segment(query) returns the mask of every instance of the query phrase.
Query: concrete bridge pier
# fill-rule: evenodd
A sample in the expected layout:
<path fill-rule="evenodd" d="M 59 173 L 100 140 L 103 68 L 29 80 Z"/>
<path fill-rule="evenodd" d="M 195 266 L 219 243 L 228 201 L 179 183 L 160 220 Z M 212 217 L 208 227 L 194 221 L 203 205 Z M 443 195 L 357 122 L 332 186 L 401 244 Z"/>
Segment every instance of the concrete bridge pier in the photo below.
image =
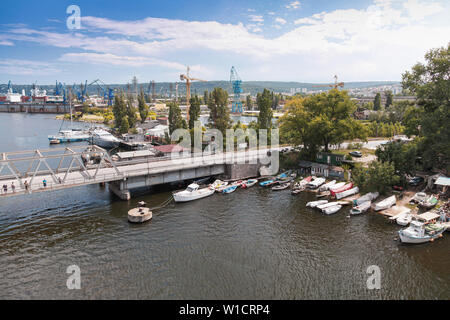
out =
<path fill-rule="evenodd" d="M 109 188 L 110 192 L 114 193 L 117 196 L 122 200 L 126 200 L 127 201 L 131 199 L 131 195 L 129 190 L 127 189 L 125 180 L 120 180 L 122 181 L 113 181 L 108 183 Z"/>

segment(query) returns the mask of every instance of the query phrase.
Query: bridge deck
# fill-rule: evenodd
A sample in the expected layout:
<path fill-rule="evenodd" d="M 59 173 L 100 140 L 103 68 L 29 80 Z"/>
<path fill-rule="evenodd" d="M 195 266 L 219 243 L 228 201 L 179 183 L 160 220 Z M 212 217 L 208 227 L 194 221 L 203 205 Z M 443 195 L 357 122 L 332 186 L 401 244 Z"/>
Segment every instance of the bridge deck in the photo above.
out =
<path fill-rule="evenodd" d="M 76 170 L 71 172 L 51 173 L 44 174 L 40 173 L 35 174 L 34 177 L 22 177 L 20 182 L 17 178 L 4 178 L 0 177 L 0 196 L 11 196 L 30 193 L 70 188 L 80 186 L 121 180 L 131 177 L 154 175 L 170 172 L 222 164 L 245 163 L 251 162 L 256 163 L 257 160 L 267 156 L 268 149 L 260 149 L 262 150 L 240 151 L 229 153 L 221 153 L 212 155 L 191 157 L 182 157 L 168 160 L 156 161 L 151 161 L 126 165 L 118 165 L 114 167 L 101 167 L 83 170 Z M 26 191 L 23 184 L 26 180 L 29 184 L 28 191 Z M 14 193 L 12 192 L 11 185 L 13 181 L 16 187 Z M 5 193 L 2 186 L 6 184 L 8 188 L 7 192 Z M 47 186 L 43 187 L 43 180 L 47 180 Z"/>

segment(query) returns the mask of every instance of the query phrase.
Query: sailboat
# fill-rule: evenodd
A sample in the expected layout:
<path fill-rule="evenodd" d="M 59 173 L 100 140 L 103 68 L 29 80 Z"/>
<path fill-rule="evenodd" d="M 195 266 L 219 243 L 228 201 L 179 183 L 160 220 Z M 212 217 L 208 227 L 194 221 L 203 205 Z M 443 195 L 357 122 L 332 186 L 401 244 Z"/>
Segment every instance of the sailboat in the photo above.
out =
<path fill-rule="evenodd" d="M 73 126 L 72 108 L 71 101 L 69 101 L 70 111 L 70 128 L 72 129 L 66 130 L 61 130 L 62 127 L 64 123 L 64 119 L 63 118 L 63 123 L 61 125 L 60 130 L 57 135 L 49 135 L 48 138 L 50 143 L 52 144 L 70 142 L 88 141 L 90 139 L 90 135 L 88 132 L 81 129 L 74 129 Z"/>

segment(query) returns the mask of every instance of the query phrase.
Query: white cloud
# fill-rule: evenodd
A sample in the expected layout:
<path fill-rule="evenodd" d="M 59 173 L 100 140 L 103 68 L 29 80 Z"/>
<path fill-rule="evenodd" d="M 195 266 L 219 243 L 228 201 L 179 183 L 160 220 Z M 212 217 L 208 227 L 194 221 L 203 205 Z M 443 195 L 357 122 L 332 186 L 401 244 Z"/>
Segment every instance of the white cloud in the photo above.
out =
<path fill-rule="evenodd" d="M 13 46 L 14 44 L 13 42 L 5 40 L 0 40 L 0 45 L 7 46 Z"/>
<path fill-rule="evenodd" d="M 287 23 L 288 22 L 284 19 L 280 17 L 276 17 L 278 18 L 275 18 L 275 22 L 283 25 Z"/>
<path fill-rule="evenodd" d="M 249 15 L 250 20 L 254 22 L 263 22 L 264 20 L 264 18 L 260 15 Z"/>
<path fill-rule="evenodd" d="M 54 65 L 50 63 L 40 61 L 36 61 L 16 59 L 0 59 L 0 73 L 8 74 L 13 75 L 33 75 L 40 76 L 49 75 L 61 72 L 59 68 Z"/>
<path fill-rule="evenodd" d="M 424 52 L 434 47 L 446 44 L 447 39 L 441 36 L 450 33 L 450 26 L 448 22 L 437 24 L 432 20 L 433 14 L 449 11 L 437 2 L 427 2 L 411 0 L 406 2 L 378 0 L 364 9 L 352 9 L 325 11 L 301 18 L 295 21 L 296 27 L 274 38 L 264 37 L 260 25 L 264 20 L 262 16 L 252 14 L 252 23 L 245 26 L 241 23 L 235 24 L 226 24 L 213 21 L 190 21 L 159 18 L 150 18 L 134 21 L 123 21 L 94 17 L 83 17 L 82 24 L 85 28 L 79 33 L 61 33 L 30 29 L 23 26 L 14 27 L 6 33 L 0 33 L 0 44 L 15 41 L 26 41 L 57 47 L 76 50 L 78 53 L 67 53 L 60 58 L 64 62 L 120 65 L 134 67 L 159 65 L 177 71 L 185 65 L 179 62 L 184 60 L 184 51 L 201 52 L 213 57 L 224 53 L 232 59 L 234 54 L 238 57 L 251 57 L 250 62 L 259 61 L 289 75 L 295 70 L 295 65 L 300 64 L 304 67 L 296 72 L 306 75 L 315 75 L 321 72 L 348 74 L 361 80 L 375 78 L 384 73 L 389 75 L 401 73 L 423 56 Z M 277 17 L 273 27 L 278 29 L 287 21 Z M 203 61 L 199 61 L 204 69 L 212 70 L 211 65 L 205 66 Z M 175 60 L 166 57 L 177 56 Z"/>
<path fill-rule="evenodd" d="M 275 12 L 271 11 L 267 13 L 270 15 L 275 15 Z"/>
<path fill-rule="evenodd" d="M 294 1 L 292 2 L 288 3 L 290 4 L 285 5 L 285 8 L 290 9 L 296 9 L 300 8 L 300 4 L 301 5 L 299 1 Z"/>

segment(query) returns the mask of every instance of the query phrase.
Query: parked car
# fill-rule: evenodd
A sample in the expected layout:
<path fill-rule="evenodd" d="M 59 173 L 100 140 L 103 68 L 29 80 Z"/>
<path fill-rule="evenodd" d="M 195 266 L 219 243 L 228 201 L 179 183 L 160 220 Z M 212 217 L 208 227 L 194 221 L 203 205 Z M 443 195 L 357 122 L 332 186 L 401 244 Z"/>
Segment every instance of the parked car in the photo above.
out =
<path fill-rule="evenodd" d="M 359 151 L 353 151 L 349 153 L 351 156 L 356 157 L 362 157 L 362 153 Z"/>
<path fill-rule="evenodd" d="M 403 187 L 401 186 L 395 185 L 394 184 L 393 189 L 399 191 L 403 191 Z"/>
<path fill-rule="evenodd" d="M 411 178 L 408 182 L 409 185 L 413 186 L 417 186 L 423 182 L 424 180 L 424 178 L 420 177 L 415 177 Z"/>

